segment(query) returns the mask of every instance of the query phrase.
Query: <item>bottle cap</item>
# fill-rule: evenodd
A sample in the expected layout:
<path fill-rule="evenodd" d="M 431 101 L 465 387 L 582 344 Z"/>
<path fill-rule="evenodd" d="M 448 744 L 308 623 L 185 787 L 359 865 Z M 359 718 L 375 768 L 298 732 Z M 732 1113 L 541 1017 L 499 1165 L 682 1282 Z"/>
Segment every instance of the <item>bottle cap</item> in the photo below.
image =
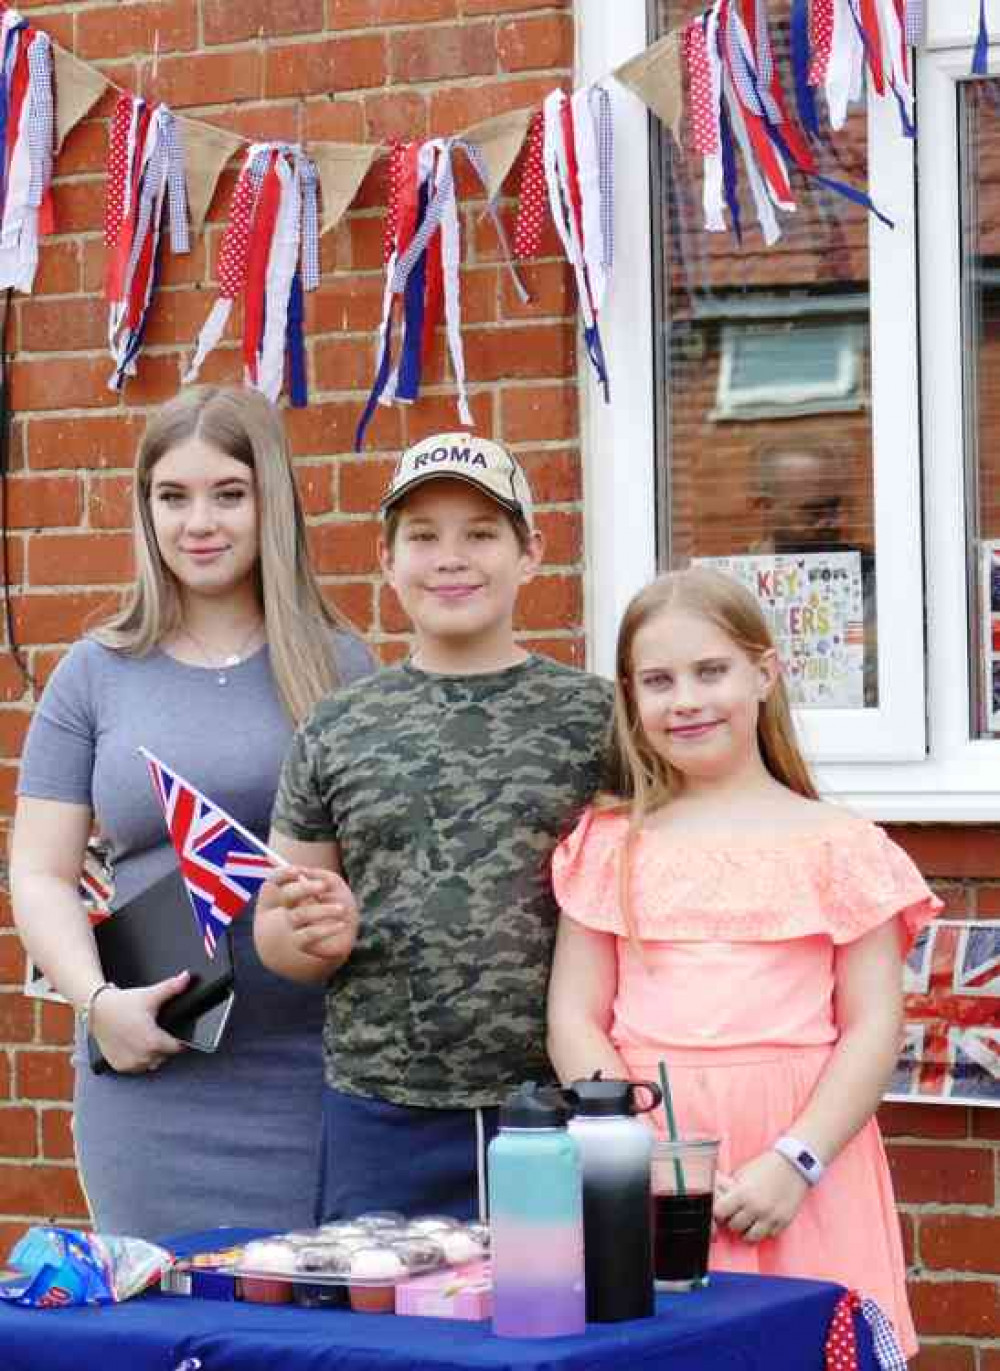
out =
<path fill-rule="evenodd" d="M 661 1101 L 661 1092 L 653 1082 L 634 1082 L 622 1079 L 604 1079 L 596 1072 L 593 1078 L 573 1082 L 571 1090 L 576 1102 L 575 1117 L 602 1117 L 629 1116 L 655 1108 Z M 640 1104 L 637 1099 L 638 1091 L 648 1091 L 650 1096 L 650 1103 Z"/>
<path fill-rule="evenodd" d="M 574 1106 L 571 1092 L 563 1091 L 556 1087 L 539 1085 L 534 1082 L 525 1082 L 509 1095 L 499 1108 L 499 1121 L 501 1128 L 528 1129 L 541 1129 L 564 1128 L 573 1112 Z"/>

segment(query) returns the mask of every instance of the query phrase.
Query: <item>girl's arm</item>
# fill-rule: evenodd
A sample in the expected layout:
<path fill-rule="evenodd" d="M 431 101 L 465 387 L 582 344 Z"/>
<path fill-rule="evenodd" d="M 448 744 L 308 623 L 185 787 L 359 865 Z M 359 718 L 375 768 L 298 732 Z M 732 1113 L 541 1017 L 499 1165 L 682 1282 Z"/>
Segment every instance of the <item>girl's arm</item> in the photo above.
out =
<path fill-rule="evenodd" d="M 618 974 L 615 936 L 586 928 L 564 914 L 559 919 L 557 938 L 548 998 L 548 1052 L 562 1083 L 590 1076 L 598 1069 L 611 1080 L 628 1078 L 626 1066 L 612 1045 L 609 1035 Z"/>
<path fill-rule="evenodd" d="M 828 1063 L 802 1113 L 788 1124 L 787 1133 L 806 1144 L 827 1166 L 876 1111 L 898 1056 L 903 1020 L 902 970 L 898 931 L 894 920 L 835 950 L 835 1017 L 840 1034 Z M 773 1235 L 790 1221 L 808 1190 L 807 1183 L 781 1155 L 769 1150 L 742 1167 L 731 1181 L 723 1183 L 715 1211 L 715 1218 L 754 1241 Z"/>
<path fill-rule="evenodd" d="M 92 992 L 105 981 L 89 921 L 76 890 L 93 817 L 88 806 L 21 796 L 17 804 L 11 843 L 10 878 L 14 921 L 27 952 L 61 994 L 79 1010 L 88 1005 Z M 105 990 L 93 1003 L 89 1027 L 109 1064 L 118 1071 L 140 1071 L 155 1068 L 166 1057 L 183 1050 L 183 1045 L 156 1025 L 155 1016 L 162 1004 L 186 986 L 186 972 L 153 986 L 127 990 Z"/>
<path fill-rule="evenodd" d="M 357 937 L 360 916 L 352 893 L 342 875 L 338 848 L 334 841 L 309 842 L 292 839 L 272 829 L 268 845 L 290 865 L 277 871 L 261 889 L 255 910 L 253 932 L 256 949 L 264 965 L 284 978 L 303 984 L 324 984 L 348 960 Z"/>

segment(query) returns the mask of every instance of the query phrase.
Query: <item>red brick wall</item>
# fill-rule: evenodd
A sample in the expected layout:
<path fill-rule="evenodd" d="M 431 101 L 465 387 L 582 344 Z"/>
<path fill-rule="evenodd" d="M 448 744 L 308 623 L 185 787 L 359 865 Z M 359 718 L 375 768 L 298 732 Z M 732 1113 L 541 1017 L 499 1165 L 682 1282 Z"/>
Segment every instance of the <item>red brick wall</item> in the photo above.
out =
<path fill-rule="evenodd" d="M 58 40 L 133 88 L 141 59 L 145 92 L 250 136 L 364 140 L 451 132 L 499 110 L 532 104 L 568 73 L 573 58 L 569 0 L 191 0 L 25 2 L 20 7 Z M 110 99 L 71 134 L 58 165 L 59 234 L 44 246 L 35 294 L 16 303 L 14 401 L 17 411 L 9 512 L 18 635 L 40 684 L 85 622 L 128 576 L 127 476 L 146 411 L 172 393 L 211 299 L 212 275 L 234 168 L 222 180 L 205 233 L 188 259 L 169 259 L 139 373 L 121 401 L 107 391 L 101 277 L 102 170 Z M 380 244 L 385 164 L 375 167 L 347 221 L 323 242 L 323 285 L 307 304 L 312 405 L 288 418 L 323 584 L 389 659 L 403 651 L 403 621 L 375 578 L 373 507 L 398 444 L 456 421 L 441 347 L 435 354 L 429 395 L 413 410 L 380 412 L 364 458 L 351 454 L 353 430 L 373 364 L 373 336 L 381 301 Z M 581 518 L 574 319 L 568 277 L 554 250 L 526 272 L 535 301 L 522 307 L 499 271 L 493 235 L 467 198 L 464 288 L 467 359 L 476 424 L 515 445 L 530 469 L 550 549 L 545 572 L 525 596 L 521 627 L 527 640 L 568 660 L 582 660 Z M 919 1327 L 927 1340 L 919 1371 L 1000 1371 L 997 1176 L 1000 1116 L 985 1110 L 892 1106 L 882 1112 L 904 1220 Z M 71 1159 L 67 1010 L 25 1001 L 19 992 L 24 964 L 0 888 L 0 1254 L 32 1219 L 82 1220 L 85 1214 Z M 905 829 L 899 833 L 946 892 L 951 913 L 1000 914 L 1000 835 L 991 830 Z M 0 841 L 9 821 L 19 751 L 32 704 L 8 653 L 0 651 Z M 239 364 L 232 345 L 210 360 L 205 378 L 236 378 Z M 158 26 L 160 57 L 154 82 L 150 59 Z M 745 270 L 768 270 L 759 254 Z"/>
<path fill-rule="evenodd" d="M 30 19 L 116 81 L 247 136 L 366 141 L 453 133 L 495 112 L 536 105 L 556 82 L 568 79 L 573 57 L 573 22 L 569 0 L 188 0 L 26 2 Z M 107 390 L 106 311 L 100 296 L 104 254 L 101 238 L 107 123 L 113 102 L 109 95 L 69 137 L 57 164 L 58 234 L 43 246 L 35 293 L 16 301 L 12 328 L 14 433 L 8 516 L 16 632 L 39 686 L 89 618 L 109 603 L 130 575 L 127 493 L 135 448 L 148 411 L 174 392 L 213 297 L 213 274 L 237 162 L 223 175 L 206 228 L 189 257 L 164 259 L 163 282 L 136 377 L 121 399 Z M 382 292 L 381 245 L 386 163 L 374 166 L 349 217 L 322 241 L 322 286 L 308 301 L 307 327 L 311 404 L 287 416 L 323 587 L 390 660 L 405 651 L 404 619 L 376 577 L 374 510 L 400 444 L 459 423 L 440 338 L 432 356 L 425 398 L 415 407 L 379 411 L 363 457 L 352 452 L 354 430 L 371 377 Z M 495 234 L 463 180 L 465 347 L 476 428 L 512 443 L 530 471 L 548 547 L 547 566 L 523 597 L 518 626 L 526 642 L 568 661 L 582 662 L 581 524 L 575 317 L 568 270 L 550 243 L 524 273 L 534 300 L 523 306 L 499 268 Z M 85 1211 L 70 1156 L 69 1010 L 26 1000 L 19 992 L 24 968 L 0 865 L 0 1255 L 30 1219 L 83 1220 Z M 19 754 L 33 701 L 0 637 L 0 851 L 5 851 Z M 239 352 L 232 341 L 207 361 L 204 379 L 239 379 Z M 154 77 L 152 58 L 158 30 L 160 55 Z"/>

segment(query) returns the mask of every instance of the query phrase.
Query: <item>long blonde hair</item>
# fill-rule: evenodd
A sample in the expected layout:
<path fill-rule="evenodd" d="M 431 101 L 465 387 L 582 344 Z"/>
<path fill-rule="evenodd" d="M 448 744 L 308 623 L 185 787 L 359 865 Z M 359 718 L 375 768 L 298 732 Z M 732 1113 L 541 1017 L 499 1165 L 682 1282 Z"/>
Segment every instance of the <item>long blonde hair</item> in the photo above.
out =
<path fill-rule="evenodd" d="M 638 713 L 633 685 L 635 636 L 647 623 L 669 610 L 681 610 L 711 622 L 754 662 L 775 649 L 774 639 L 757 599 L 736 580 L 709 567 L 694 567 L 662 574 L 634 596 L 623 616 L 617 639 L 614 717 L 609 753 L 608 785 L 596 801 L 601 808 L 626 809 L 630 818 L 619 867 L 619 896 L 629 935 L 635 939 L 635 925 L 631 910 L 629 872 L 635 839 L 646 818 L 677 797 L 681 779 L 675 768 L 653 748 L 645 734 Z M 760 707 L 756 734 L 764 766 L 777 781 L 806 798 L 818 799 L 815 783 L 799 746 L 784 681 L 780 675 Z"/>
<path fill-rule="evenodd" d="M 257 567 L 257 591 L 264 617 L 272 669 L 281 699 L 294 723 L 302 721 L 321 697 L 339 684 L 331 641 L 332 630 L 355 631 L 345 617 L 324 602 L 308 557 L 305 519 L 294 479 L 284 427 L 278 410 L 260 393 L 242 386 L 198 386 L 183 389 L 151 418 L 139 448 L 133 483 L 133 536 L 137 576 L 120 611 L 89 635 L 104 645 L 128 655 L 143 656 L 181 626 L 181 601 L 175 577 L 162 560 L 153 526 L 150 499 L 153 468 L 169 450 L 197 438 L 254 471 L 258 511 L 260 552 Z"/>

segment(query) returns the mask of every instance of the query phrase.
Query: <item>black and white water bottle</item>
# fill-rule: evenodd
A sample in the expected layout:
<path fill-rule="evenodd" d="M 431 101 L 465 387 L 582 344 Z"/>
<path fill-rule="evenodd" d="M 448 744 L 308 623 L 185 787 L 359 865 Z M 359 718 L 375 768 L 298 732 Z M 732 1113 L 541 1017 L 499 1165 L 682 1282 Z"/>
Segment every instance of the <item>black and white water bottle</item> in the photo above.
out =
<path fill-rule="evenodd" d="M 580 1149 L 583 1172 L 583 1200 L 587 1319 L 596 1322 L 612 1322 L 649 1317 L 654 1313 L 654 1296 L 650 1212 L 650 1155 L 654 1134 L 636 1115 L 654 1108 L 661 1102 L 661 1092 L 654 1083 L 602 1079 L 573 1081 L 572 1090 L 578 1102 L 568 1129 Z"/>

